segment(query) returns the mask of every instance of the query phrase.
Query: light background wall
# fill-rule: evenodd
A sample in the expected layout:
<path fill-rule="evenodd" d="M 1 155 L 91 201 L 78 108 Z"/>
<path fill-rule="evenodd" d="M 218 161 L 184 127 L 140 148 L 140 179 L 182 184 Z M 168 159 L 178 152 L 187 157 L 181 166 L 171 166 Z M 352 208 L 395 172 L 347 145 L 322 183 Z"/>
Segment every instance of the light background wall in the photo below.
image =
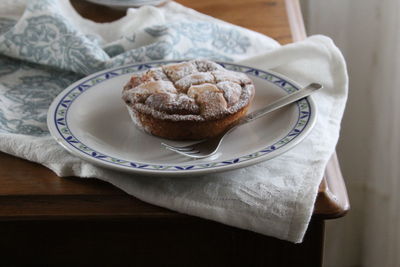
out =
<path fill-rule="evenodd" d="M 341 135 L 337 151 L 347 186 L 351 204 L 351 212 L 344 218 L 327 222 L 325 266 L 329 267 L 352 266 L 400 266 L 400 199 L 399 195 L 400 183 L 400 72 L 400 1 L 394 0 L 301 0 L 308 35 L 321 34 L 330 36 L 343 53 L 347 63 L 350 81 L 348 102 L 342 125 Z"/>

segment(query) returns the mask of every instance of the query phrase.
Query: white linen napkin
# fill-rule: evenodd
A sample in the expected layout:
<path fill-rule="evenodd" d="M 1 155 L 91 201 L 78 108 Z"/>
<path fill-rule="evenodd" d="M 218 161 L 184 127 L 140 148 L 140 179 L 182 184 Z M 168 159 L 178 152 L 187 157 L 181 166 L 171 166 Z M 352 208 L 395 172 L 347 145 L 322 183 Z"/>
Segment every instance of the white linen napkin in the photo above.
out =
<path fill-rule="evenodd" d="M 297 243 L 302 241 L 310 219 L 318 189 L 327 161 L 334 151 L 339 134 L 340 123 L 346 102 L 348 81 L 344 59 L 331 40 L 323 36 L 314 36 L 298 43 L 282 46 L 270 38 L 207 16 L 173 2 L 167 4 L 160 8 L 148 7 L 129 9 L 126 17 L 111 23 L 98 24 L 80 17 L 66 0 L 7 1 L 0 2 L 0 151 L 43 164 L 61 176 L 95 177 L 109 182 L 141 200 L 184 213 L 193 215 Z M 159 59 L 175 59 L 205 57 L 217 60 L 234 61 L 262 69 L 270 69 L 286 75 L 304 85 L 310 82 L 320 82 L 325 88 L 314 96 L 318 109 L 317 123 L 309 136 L 292 150 L 271 160 L 238 170 L 185 178 L 147 177 L 117 172 L 95 166 L 68 153 L 51 138 L 46 127 L 46 112 L 53 98 L 72 82 L 88 74 L 102 69 L 130 63 Z"/>

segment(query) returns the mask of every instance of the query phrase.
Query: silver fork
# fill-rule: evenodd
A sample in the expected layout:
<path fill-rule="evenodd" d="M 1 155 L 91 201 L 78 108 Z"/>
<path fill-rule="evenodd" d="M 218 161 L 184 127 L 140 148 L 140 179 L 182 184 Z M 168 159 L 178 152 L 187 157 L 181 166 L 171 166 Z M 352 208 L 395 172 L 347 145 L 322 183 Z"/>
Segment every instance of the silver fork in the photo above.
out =
<path fill-rule="evenodd" d="M 310 95 L 316 91 L 322 88 L 322 85 L 317 83 L 312 83 L 307 86 L 295 92 L 285 96 L 272 103 L 261 109 L 255 111 L 249 114 L 244 117 L 237 123 L 232 127 L 220 135 L 212 138 L 206 139 L 197 143 L 191 145 L 183 146 L 175 146 L 164 143 L 162 144 L 165 148 L 182 155 L 187 157 L 199 159 L 209 157 L 215 154 L 219 148 L 224 138 L 231 132 L 238 127 L 244 124 L 248 123 L 257 119 L 271 112 L 290 104 L 302 99 Z"/>

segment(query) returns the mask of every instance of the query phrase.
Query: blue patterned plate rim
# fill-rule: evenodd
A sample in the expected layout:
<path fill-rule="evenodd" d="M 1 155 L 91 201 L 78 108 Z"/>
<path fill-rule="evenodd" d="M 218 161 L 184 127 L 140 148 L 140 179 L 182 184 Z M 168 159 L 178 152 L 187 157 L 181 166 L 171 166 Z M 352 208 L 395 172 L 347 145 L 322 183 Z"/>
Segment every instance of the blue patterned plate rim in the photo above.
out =
<path fill-rule="evenodd" d="M 134 162 L 109 156 L 86 145 L 73 134 L 68 126 L 67 114 L 72 103 L 83 93 L 100 83 L 119 76 L 142 71 L 157 66 L 184 61 L 185 60 L 168 60 L 166 61 L 155 61 L 131 64 L 101 71 L 90 75 L 70 85 L 55 98 L 50 107 L 47 117 L 47 122 L 50 133 L 57 142 L 69 152 L 85 160 L 101 166 L 121 171 L 125 171 L 150 175 L 171 175 L 175 176 L 182 175 L 205 174 L 210 172 L 223 171 L 244 167 L 250 165 L 273 158 L 289 150 L 302 141 L 308 134 L 316 122 L 316 106 L 311 96 L 302 100 L 297 103 L 298 113 L 297 121 L 293 127 L 288 133 L 273 144 L 237 158 L 221 161 L 216 160 L 208 163 L 200 163 L 196 164 L 196 161 L 187 163 L 168 165 L 152 164 L 144 162 Z M 223 62 L 217 62 L 221 65 L 230 70 L 239 71 L 251 76 L 257 77 L 272 83 L 288 93 L 298 90 L 302 87 L 295 82 L 284 76 L 270 71 L 265 71 L 251 67 L 233 63 Z"/>

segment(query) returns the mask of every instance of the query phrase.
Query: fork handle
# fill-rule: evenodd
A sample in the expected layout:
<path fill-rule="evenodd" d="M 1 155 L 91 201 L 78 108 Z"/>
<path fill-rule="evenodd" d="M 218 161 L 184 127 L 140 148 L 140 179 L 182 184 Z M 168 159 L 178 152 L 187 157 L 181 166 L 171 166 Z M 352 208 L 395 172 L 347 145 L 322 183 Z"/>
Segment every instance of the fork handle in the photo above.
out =
<path fill-rule="evenodd" d="M 295 92 L 285 96 L 272 103 L 261 109 L 255 111 L 249 114 L 242 118 L 236 126 L 238 126 L 255 120 L 271 112 L 302 99 L 310 95 L 323 87 L 321 84 L 316 83 L 312 83 L 307 86 Z"/>

